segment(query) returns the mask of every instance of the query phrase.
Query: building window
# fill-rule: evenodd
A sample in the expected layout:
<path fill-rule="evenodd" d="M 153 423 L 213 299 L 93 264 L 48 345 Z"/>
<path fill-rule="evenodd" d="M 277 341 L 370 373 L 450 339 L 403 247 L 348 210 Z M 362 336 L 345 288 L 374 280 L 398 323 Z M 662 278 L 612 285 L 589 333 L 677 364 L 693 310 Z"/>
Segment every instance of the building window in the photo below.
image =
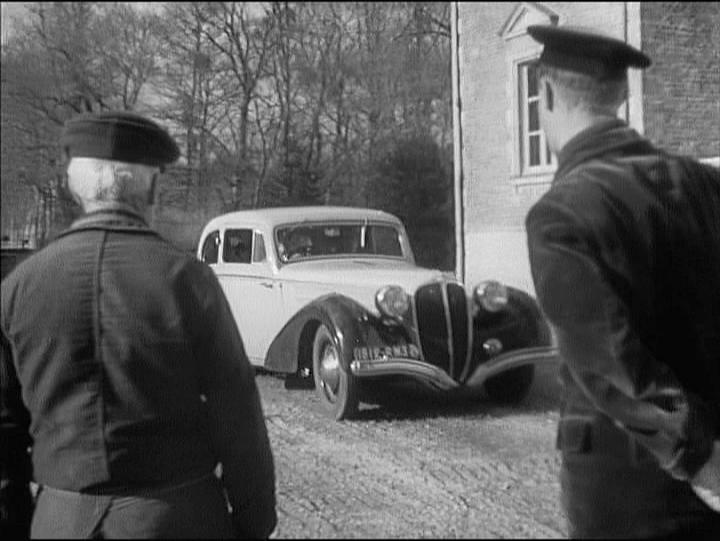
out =
<path fill-rule="evenodd" d="M 519 161 L 522 175 L 547 172 L 555 163 L 546 141 L 545 135 L 540 126 L 539 111 L 539 92 L 537 76 L 537 59 L 518 64 L 518 79 L 519 113 L 520 127 L 519 131 L 520 139 L 519 143 L 520 157 Z"/>

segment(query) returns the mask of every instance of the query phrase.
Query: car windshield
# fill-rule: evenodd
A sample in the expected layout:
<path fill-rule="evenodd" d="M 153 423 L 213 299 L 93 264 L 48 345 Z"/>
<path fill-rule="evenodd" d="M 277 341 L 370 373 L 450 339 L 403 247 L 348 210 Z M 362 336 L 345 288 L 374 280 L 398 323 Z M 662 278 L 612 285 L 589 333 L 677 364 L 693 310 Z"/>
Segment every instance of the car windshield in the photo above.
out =
<path fill-rule="evenodd" d="M 284 226 L 276 229 L 276 238 L 279 256 L 282 262 L 289 262 L 312 257 L 372 256 L 403 257 L 402 245 L 400 240 L 401 232 L 397 227 L 389 224 L 372 224 L 359 222 L 338 224 L 332 223 L 305 224 Z"/>

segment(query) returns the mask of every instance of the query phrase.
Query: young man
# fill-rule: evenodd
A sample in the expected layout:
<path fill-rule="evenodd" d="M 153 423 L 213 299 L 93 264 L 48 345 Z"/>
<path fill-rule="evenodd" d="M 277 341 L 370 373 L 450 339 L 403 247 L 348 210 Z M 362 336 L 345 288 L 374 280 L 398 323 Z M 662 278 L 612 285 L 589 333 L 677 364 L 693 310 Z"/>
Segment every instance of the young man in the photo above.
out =
<path fill-rule="evenodd" d="M 540 305 L 555 329 L 563 362 L 562 375 L 565 390 L 557 444 L 562 453 L 561 489 L 571 537 L 607 537 L 720 536 L 720 330 L 720 170 L 661 151 L 615 116 L 627 96 L 627 67 L 646 68 L 651 59 L 623 42 L 585 29 L 532 25 L 527 32 L 545 46 L 539 62 L 540 118 L 551 150 L 557 155 L 558 168 L 551 188 L 530 211 L 526 220 L 531 268 Z"/>
<path fill-rule="evenodd" d="M 276 525 L 274 466 L 254 374 L 220 285 L 209 268 L 167 243 L 148 227 L 144 216 L 152 203 L 156 178 L 163 165 L 175 161 L 180 153 L 174 141 L 156 123 L 128 112 L 80 116 L 67 124 L 61 143 L 68 156 L 68 188 L 86 214 L 46 247 L 19 265 L 2 283 L 0 383 L 0 507 L 3 533 L 13 538 L 27 534 L 31 510 L 29 483 L 32 479 L 40 485 L 31 531 L 33 538 L 268 537 Z M 222 482 L 214 476 L 217 463 L 222 463 Z"/>

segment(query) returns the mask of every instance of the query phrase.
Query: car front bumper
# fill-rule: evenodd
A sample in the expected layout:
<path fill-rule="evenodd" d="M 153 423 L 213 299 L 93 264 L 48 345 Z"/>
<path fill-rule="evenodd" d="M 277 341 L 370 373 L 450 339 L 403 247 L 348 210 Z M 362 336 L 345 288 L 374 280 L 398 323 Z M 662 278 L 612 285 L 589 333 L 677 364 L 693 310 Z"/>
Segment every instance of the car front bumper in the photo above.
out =
<path fill-rule="evenodd" d="M 384 359 L 366 360 L 355 360 L 351 362 L 350 367 L 352 374 L 358 377 L 371 377 L 401 375 L 412 377 L 441 390 L 446 391 L 456 389 L 462 385 L 450 377 L 446 372 L 439 368 L 423 361 L 400 358 L 388 357 Z M 492 357 L 480 365 L 476 369 L 462 386 L 471 387 L 481 386 L 487 379 L 500 373 L 523 365 L 553 362 L 557 362 L 559 358 L 557 348 L 550 346 L 543 346 L 512 350 Z"/>

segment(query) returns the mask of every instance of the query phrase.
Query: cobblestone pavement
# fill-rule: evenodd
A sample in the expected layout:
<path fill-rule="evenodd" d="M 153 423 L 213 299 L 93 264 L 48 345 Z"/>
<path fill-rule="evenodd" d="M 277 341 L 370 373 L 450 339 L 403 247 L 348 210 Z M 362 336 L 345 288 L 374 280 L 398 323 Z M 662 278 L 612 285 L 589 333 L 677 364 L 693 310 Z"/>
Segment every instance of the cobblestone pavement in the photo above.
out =
<path fill-rule="evenodd" d="M 558 458 L 553 446 L 557 416 L 557 386 L 553 367 L 540 368 L 530 396 L 518 407 L 502 407 L 487 400 L 438 402 L 425 397 L 394 393 L 380 405 L 362 409 L 360 420 L 335 422 L 325 414 L 313 390 L 285 390 L 281 377 L 265 374 L 257 375 L 276 465 L 279 522 L 273 538 L 474 538 L 554 538 L 566 536 L 565 522 L 559 505 Z"/>

